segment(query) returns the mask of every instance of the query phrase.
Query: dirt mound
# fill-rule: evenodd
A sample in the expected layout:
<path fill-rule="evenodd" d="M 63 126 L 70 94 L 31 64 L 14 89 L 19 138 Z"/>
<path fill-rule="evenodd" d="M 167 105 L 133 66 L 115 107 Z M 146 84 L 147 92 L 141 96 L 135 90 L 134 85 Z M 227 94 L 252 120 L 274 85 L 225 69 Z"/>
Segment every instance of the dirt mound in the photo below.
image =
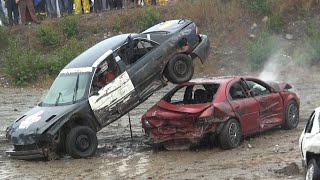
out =
<path fill-rule="evenodd" d="M 288 165 L 280 169 L 276 170 L 274 170 L 275 173 L 282 174 L 289 176 L 295 175 L 299 174 L 299 166 L 295 163 L 293 162 Z"/>

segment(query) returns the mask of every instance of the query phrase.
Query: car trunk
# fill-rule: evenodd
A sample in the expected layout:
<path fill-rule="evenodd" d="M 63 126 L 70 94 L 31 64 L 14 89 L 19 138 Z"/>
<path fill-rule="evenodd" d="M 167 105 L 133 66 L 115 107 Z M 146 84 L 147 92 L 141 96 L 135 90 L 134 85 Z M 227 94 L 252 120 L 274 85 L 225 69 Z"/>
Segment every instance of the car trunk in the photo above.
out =
<path fill-rule="evenodd" d="M 201 138 L 207 127 L 208 126 L 198 126 L 197 124 L 198 116 L 206 109 L 211 105 L 209 103 L 203 104 L 189 104 L 187 105 L 171 104 L 161 99 L 152 109 L 147 112 L 143 118 L 143 125 L 148 132 L 154 143 L 159 143 L 167 141 L 189 141 L 193 143 L 197 142 Z"/>

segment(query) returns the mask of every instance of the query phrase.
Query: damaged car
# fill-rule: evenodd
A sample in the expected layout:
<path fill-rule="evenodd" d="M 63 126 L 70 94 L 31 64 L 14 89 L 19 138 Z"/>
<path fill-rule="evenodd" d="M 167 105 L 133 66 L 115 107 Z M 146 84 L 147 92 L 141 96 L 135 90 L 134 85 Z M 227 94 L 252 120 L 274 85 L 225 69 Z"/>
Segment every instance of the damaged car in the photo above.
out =
<path fill-rule="evenodd" d="M 320 142 L 320 107 L 318 107 L 312 112 L 302 133 L 299 140 L 299 146 L 301 151 L 302 161 L 302 166 L 305 168 L 306 172 L 305 176 L 306 175 L 305 179 L 308 180 L 316 180 L 320 179 Z"/>
<path fill-rule="evenodd" d="M 297 127 L 299 120 L 299 106 L 300 102 L 298 96 L 293 92 L 289 90 L 293 87 L 287 83 L 265 82 L 257 78 L 236 76 L 234 77 L 220 77 L 196 79 L 181 84 L 175 87 L 150 109 L 145 113 L 141 119 L 142 126 L 147 136 L 146 143 L 154 145 L 158 147 L 162 146 L 168 150 L 185 149 L 198 144 L 202 140 L 215 144 L 219 143 L 222 149 L 230 149 L 235 148 L 240 145 L 242 137 L 261 132 L 277 126 L 281 126 L 285 129 L 292 129 Z"/>
<path fill-rule="evenodd" d="M 14 121 L 6 130 L 6 136 L 13 149 L 7 152 L 10 158 L 23 159 L 45 158 L 49 160 L 59 158 L 60 155 L 68 154 L 75 158 L 82 158 L 91 156 L 95 153 L 98 143 L 96 133 L 104 127 L 115 121 L 143 102 L 157 90 L 167 85 L 169 81 L 173 83 L 182 83 L 191 79 L 194 71 L 193 60 L 198 56 L 203 64 L 209 55 L 209 41 L 206 35 L 199 34 L 199 30 L 194 22 L 186 19 L 163 21 L 139 34 L 122 34 L 104 40 L 85 51 L 64 67 L 55 80 L 41 103 Z"/>

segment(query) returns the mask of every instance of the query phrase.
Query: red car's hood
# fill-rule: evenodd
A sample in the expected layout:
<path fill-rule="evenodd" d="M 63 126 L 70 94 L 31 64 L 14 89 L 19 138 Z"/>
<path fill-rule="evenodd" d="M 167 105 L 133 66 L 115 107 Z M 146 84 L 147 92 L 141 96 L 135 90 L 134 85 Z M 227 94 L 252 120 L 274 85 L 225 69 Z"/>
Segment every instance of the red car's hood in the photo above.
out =
<path fill-rule="evenodd" d="M 210 103 L 202 104 L 197 104 L 181 105 L 177 105 L 171 104 L 163 100 L 161 100 L 151 109 L 146 112 L 145 117 L 155 117 L 169 119 L 178 119 L 186 117 L 186 113 L 187 114 L 190 116 L 194 116 L 203 111 L 211 105 Z"/>

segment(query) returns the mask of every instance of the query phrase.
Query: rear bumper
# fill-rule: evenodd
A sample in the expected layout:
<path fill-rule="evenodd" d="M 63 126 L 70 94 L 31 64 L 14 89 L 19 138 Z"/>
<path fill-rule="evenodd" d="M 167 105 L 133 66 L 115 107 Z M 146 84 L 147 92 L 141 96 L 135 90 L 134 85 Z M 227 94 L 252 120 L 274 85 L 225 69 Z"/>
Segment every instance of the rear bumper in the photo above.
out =
<path fill-rule="evenodd" d="M 26 160 L 37 159 L 44 158 L 45 156 L 42 149 L 35 149 L 37 150 L 33 150 L 17 151 L 6 151 L 6 153 L 9 157 L 10 158 L 15 159 Z"/>
<path fill-rule="evenodd" d="M 205 35 L 200 35 L 200 39 L 201 39 L 199 44 L 198 45 L 193 51 L 191 54 L 192 58 L 199 57 L 202 63 L 203 63 L 207 60 L 209 53 L 210 49 L 210 45 L 208 37 Z"/>

